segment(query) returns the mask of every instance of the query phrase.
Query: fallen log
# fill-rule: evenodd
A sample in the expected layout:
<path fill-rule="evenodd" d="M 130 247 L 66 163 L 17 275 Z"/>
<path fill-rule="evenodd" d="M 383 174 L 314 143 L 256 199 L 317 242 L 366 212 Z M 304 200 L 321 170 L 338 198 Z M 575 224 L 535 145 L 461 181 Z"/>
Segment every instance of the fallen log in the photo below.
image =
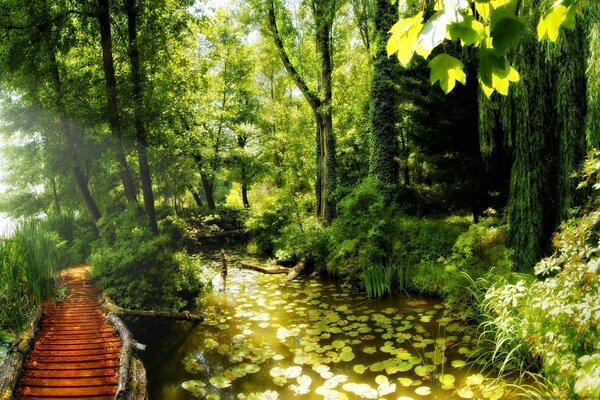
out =
<path fill-rule="evenodd" d="M 305 262 L 301 259 L 296 265 L 288 274 L 283 280 L 284 283 L 292 281 L 294 279 L 304 270 L 305 266 Z"/>
<path fill-rule="evenodd" d="M 146 346 L 135 341 L 131 333 L 121 319 L 113 313 L 108 313 L 107 320 L 115 327 L 121 338 L 122 342 L 121 355 L 120 355 L 117 391 L 114 398 L 120 400 L 130 399 L 128 389 L 133 386 L 138 387 L 142 385 L 146 386 L 146 382 L 136 382 L 132 379 L 136 379 L 140 376 L 139 371 L 135 375 L 133 368 L 139 368 L 139 366 L 132 365 L 135 350 L 143 351 Z M 145 371 L 143 376 L 145 379 Z"/>
<path fill-rule="evenodd" d="M 291 281 L 297 277 L 301 273 L 305 267 L 305 262 L 302 260 L 297 263 L 295 267 L 291 268 L 276 265 L 266 266 L 257 265 L 240 262 L 237 263 L 238 268 L 254 270 L 260 272 L 268 274 L 286 274 L 286 277 L 283 278 L 283 282 L 287 282 Z"/>
<path fill-rule="evenodd" d="M 251 264 L 242 262 L 238 262 L 236 267 L 243 269 L 247 269 L 256 271 L 261 272 L 267 274 L 289 274 L 292 269 L 291 268 L 274 265 L 272 266 L 264 266 Z"/>
<path fill-rule="evenodd" d="M 132 310 L 123 308 L 113 303 L 108 296 L 104 295 L 101 307 L 107 314 L 110 313 L 121 316 L 133 316 L 153 318 L 164 318 L 177 319 L 191 321 L 203 321 L 203 317 L 186 311 L 182 312 L 157 311 L 155 310 Z"/>
<path fill-rule="evenodd" d="M 31 321 L 25 330 L 12 345 L 6 360 L 0 369 L 0 400 L 6 400 L 13 399 L 14 390 L 20 376 L 24 360 L 30 350 L 37 331 L 41 322 L 43 314 L 43 310 L 42 306 L 38 306 L 35 310 Z"/>
<path fill-rule="evenodd" d="M 130 381 L 129 394 L 128 392 L 127 400 L 145 400 L 148 398 L 146 389 L 147 383 L 146 371 L 143 364 L 141 360 L 134 356 L 131 361 L 131 365 L 132 375 Z"/>

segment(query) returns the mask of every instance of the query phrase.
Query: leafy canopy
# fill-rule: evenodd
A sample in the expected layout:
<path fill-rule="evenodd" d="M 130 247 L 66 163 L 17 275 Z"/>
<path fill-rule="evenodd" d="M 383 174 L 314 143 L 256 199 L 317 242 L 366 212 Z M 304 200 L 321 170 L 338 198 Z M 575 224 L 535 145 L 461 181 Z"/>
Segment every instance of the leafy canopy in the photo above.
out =
<path fill-rule="evenodd" d="M 427 1 L 419 1 L 418 11 L 415 15 L 403 17 L 391 28 L 387 48 L 388 57 L 395 53 L 403 66 L 409 65 L 415 53 L 427 59 L 433 50 L 447 40 L 460 41 L 462 46 L 473 46 L 479 50 L 479 59 L 478 81 L 484 93 L 489 97 L 496 91 L 507 96 L 510 83 L 520 81 L 520 76 L 517 70 L 511 66 L 506 57 L 508 50 L 516 46 L 527 33 L 525 25 L 518 16 L 518 0 L 435 0 L 433 14 L 426 20 L 425 15 Z M 553 42 L 557 40 L 561 27 L 572 29 L 575 24 L 575 17 L 587 0 L 557 0 L 540 20 L 537 29 L 538 40 L 542 40 L 546 37 Z M 453 90 L 457 80 L 464 85 L 466 81 L 464 66 L 458 59 L 446 54 L 436 56 L 429 64 L 431 71 L 430 80 L 432 84 L 438 82 L 446 94 Z M 402 7 L 406 10 L 414 9 L 418 0 L 403 0 Z"/>

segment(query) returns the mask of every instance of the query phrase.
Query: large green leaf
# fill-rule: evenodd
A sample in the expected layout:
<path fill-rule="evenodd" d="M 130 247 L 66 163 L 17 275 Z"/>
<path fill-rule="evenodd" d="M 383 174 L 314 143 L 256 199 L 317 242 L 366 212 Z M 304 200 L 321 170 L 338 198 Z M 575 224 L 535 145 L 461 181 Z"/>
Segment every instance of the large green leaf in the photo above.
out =
<path fill-rule="evenodd" d="M 496 22 L 491 30 L 492 44 L 497 54 L 501 55 L 505 54 L 508 49 L 517 45 L 521 39 L 525 30 L 525 26 L 521 20 L 516 17 L 507 16 L 502 18 L 497 22 Z"/>
<path fill-rule="evenodd" d="M 430 79 L 431 84 L 434 84 L 439 81 L 442 89 L 446 94 L 453 90 L 457 81 L 461 82 L 463 85 L 466 84 L 466 75 L 463 69 L 464 67 L 462 63 L 458 59 L 446 54 L 440 54 L 428 63 L 431 70 Z"/>

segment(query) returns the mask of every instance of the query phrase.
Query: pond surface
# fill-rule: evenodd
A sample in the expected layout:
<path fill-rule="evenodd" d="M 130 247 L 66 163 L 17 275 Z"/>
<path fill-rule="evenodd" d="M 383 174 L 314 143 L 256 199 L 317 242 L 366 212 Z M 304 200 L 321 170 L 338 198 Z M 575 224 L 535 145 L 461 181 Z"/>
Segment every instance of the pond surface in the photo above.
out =
<path fill-rule="evenodd" d="M 499 383 L 484 377 L 478 364 L 469 360 L 475 345 L 473 334 L 459 323 L 443 316 L 443 307 L 438 300 L 416 297 L 401 297 L 373 300 L 357 293 L 352 288 L 316 278 L 301 279 L 282 285 L 282 275 L 267 275 L 252 271 L 230 268 L 226 292 L 207 295 L 202 299 L 202 312 L 206 318 L 202 323 L 142 320 L 127 321 L 137 339 L 148 346 L 143 358 L 148 371 L 150 400 L 178 400 L 198 398 L 220 399 L 419 399 L 481 398 L 492 399 L 509 398 L 511 393 Z"/>

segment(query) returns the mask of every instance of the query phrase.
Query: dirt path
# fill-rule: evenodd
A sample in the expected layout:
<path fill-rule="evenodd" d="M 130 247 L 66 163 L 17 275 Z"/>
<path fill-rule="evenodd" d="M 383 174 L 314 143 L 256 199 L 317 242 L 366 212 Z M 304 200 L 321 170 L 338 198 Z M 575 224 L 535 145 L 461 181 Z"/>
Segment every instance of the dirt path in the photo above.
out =
<path fill-rule="evenodd" d="M 107 321 L 99 306 L 99 291 L 89 279 L 89 266 L 77 266 L 64 271 L 61 275 L 62 282 L 69 290 L 69 298 L 63 302 L 45 304 L 41 328 L 32 351 L 25 364 L 18 391 L 18 399 L 91 399 L 104 400 L 113 399 L 117 388 L 117 379 L 121 346 L 121 341 L 117 333 Z"/>

